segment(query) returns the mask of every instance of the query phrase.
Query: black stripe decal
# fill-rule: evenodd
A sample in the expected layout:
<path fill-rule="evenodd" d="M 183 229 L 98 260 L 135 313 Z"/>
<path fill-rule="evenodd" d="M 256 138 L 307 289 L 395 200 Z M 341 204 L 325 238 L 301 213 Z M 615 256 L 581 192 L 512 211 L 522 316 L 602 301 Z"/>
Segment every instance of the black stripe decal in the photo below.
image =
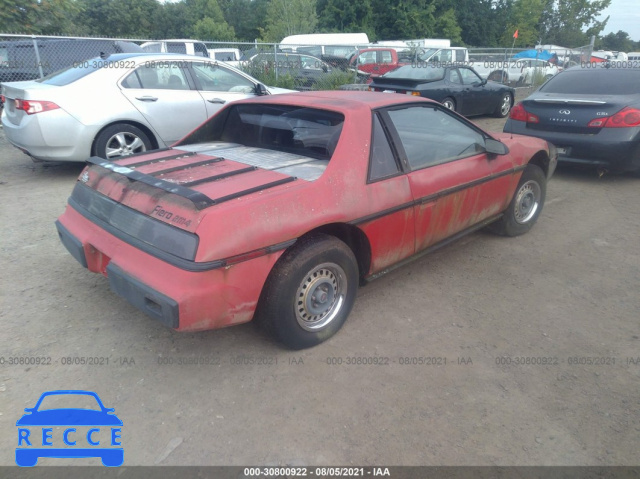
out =
<path fill-rule="evenodd" d="M 187 164 L 148 173 L 147 174 L 151 176 L 157 176 L 177 171 L 185 170 L 191 168 L 202 166 L 219 162 L 224 161 L 224 158 L 214 158 L 212 159 L 206 160 L 194 163 Z"/>
<path fill-rule="evenodd" d="M 132 168 L 160 162 L 174 159 L 182 157 L 189 157 L 197 154 L 194 152 L 181 152 L 183 153 L 173 155 L 166 157 L 157 158 L 143 161 L 136 163 L 131 164 L 125 166 Z M 172 149 L 168 148 L 167 151 Z M 164 151 L 162 150 L 155 150 L 158 151 Z"/>
<path fill-rule="evenodd" d="M 128 179 L 155 187 L 172 194 L 180 196 L 191 201 L 198 210 L 204 209 L 213 205 L 216 202 L 202 193 L 182 186 L 177 184 L 153 177 L 149 175 L 136 171 L 128 167 L 109 162 L 99 157 L 92 157 L 87 160 L 88 163 L 96 165 L 115 172 L 127 177 Z"/>
<path fill-rule="evenodd" d="M 371 221 L 420 204 L 424 204 L 432 202 L 442 197 L 456 193 L 465 189 L 480 185 L 498 178 L 516 173 L 525 169 L 527 165 L 522 165 L 511 169 L 476 180 L 432 194 L 398 206 L 370 215 L 350 221 L 349 224 L 357 225 Z"/>
<path fill-rule="evenodd" d="M 217 204 L 234 199 L 260 191 L 274 187 L 294 181 L 298 178 L 294 177 L 288 177 L 273 182 L 251 188 L 212 200 L 216 204 Z"/>
<path fill-rule="evenodd" d="M 182 186 L 190 187 L 204 183 L 215 181 L 229 177 L 248 172 L 254 171 L 258 169 L 258 167 L 248 167 L 240 169 L 223 173 L 216 175 L 192 181 L 190 182 L 182 183 Z"/>
<path fill-rule="evenodd" d="M 129 155 L 121 157 L 116 158 L 115 160 L 123 160 L 132 158 L 144 155 L 157 153 L 158 152 L 168 151 L 172 149 L 171 147 L 164 147 L 166 148 L 161 148 L 153 150 L 148 150 Z"/>

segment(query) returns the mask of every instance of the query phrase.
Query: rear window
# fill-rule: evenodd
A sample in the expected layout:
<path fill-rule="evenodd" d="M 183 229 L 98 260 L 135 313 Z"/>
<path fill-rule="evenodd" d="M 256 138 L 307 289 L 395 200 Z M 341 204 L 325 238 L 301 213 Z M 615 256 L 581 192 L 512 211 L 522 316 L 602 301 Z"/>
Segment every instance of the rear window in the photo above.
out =
<path fill-rule="evenodd" d="M 606 68 L 596 63 L 594 68 L 575 67 L 555 76 L 542 86 L 539 91 L 547 93 L 570 94 L 613 95 L 640 94 L 640 69 Z"/>
<path fill-rule="evenodd" d="M 96 59 L 79 62 L 74 66 L 55 72 L 35 81 L 50 85 L 63 86 L 72 83 L 92 73 L 108 66 L 109 65 L 108 61 L 102 60 L 99 58 L 94 58 Z"/>
<path fill-rule="evenodd" d="M 213 117 L 181 142 L 181 145 L 220 141 L 240 144 L 246 146 L 270 149 L 323 160 L 329 160 L 333 154 L 342 130 L 344 116 L 340 113 L 323 110 L 282 105 L 245 104 L 247 105 L 234 105 Z"/>

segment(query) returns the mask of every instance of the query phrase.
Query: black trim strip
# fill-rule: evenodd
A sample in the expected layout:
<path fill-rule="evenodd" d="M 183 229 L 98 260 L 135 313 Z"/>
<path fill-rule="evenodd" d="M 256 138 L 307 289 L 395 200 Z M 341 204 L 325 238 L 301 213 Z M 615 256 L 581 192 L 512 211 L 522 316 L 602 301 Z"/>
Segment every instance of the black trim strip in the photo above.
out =
<path fill-rule="evenodd" d="M 87 162 L 115 172 L 127 177 L 133 181 L 137 181 L 158 188 L 162 190 L 182 197 L 191 201 L 198 210 L 206 208 L 217 203 L 207 196 L 200 192 L 189 189 L 180 185 L 156 178 L 151 176 L 134 170 L 128 167 L 109 162 L 99 157 L 90 157 Z"/>
<path fill-rule="evenodd" d="M 245 261 L 236 259 L 261 251 L 263 256 L 288 248 L 296 242 L 297 238 L 278 243 L 245 253 L 217 260 L 205 262 L 200 262 L 190 261 L 170 254 L 156 248 L 116 228 L 110 224 L 102 220 L 88 211 L 72 198 L 70 196 L 69 201 L 69 205 L 81 215 L 108 233 L 144 252 L 183 270 L 193 272 L 203 272 L 221 268 L 231 264 L 236 264 Z M 261 256 L 252 256 L 247 259 L 254 259 Z"/>
<path fill-rule="evenodd" d="M 166 148 L 161 148 L 153 150 L 148 150 L 140 152 L 125 156 L 119 157 L 114 160 L 117 160 L 115 161 L 128 159 L 144 155 L 157 153 L 158 152 L 168 151 L 172 149 L 171 147 L 164 147 Z M 145 162 L 140 162 L 143 163 Z"/>
<path fill-rule="evenodd" d="M 243 196 L 284 184 L 297 180 L 297 177 L 288 177 L 282 179 L 258 186 L 244 190 L 222 197 L 212 200 L 216 204 L 231 200 Z"/>
<path fill-rule="evenodd" d="M 196 180 L 190 182 L 182 183 L 182 187 L 183 186 L 191 187 L 203 183 L 215 181 L 229 177 L 248 172 L 254 171 L 258 169 L 258 167 L 253 166 L 249 167 L 227 172 L 212 176 L 203 178 Z"/>
<path fill-rule="evenodd" d="M 398 268 L 414 261 L 459 239 L 462 237 L 474 232 L 497 220 L 503 216 L 503 212 L 499 214 L 487 219 L 441 241 L 407 258 L 365 278 L 365 281 L 369 282 L 382 276 Z"/>
<path fill-rule="evenodd" d="M 135 168 L 141 166 L 174 159 L 182 157 L 189 157 L 197 154 L 194 152 L 181 152 L 183 153 L 173 155 L 166 157 L 156 158 L 139 162 L 128 165 L 123 165 L 131 168 Z M 173 149 L 171 148 L 167 148 L 166 151 Z M 156 151 L 162 151 L 161 149 Z"/>
<path fill-rule="evenodd" d="M 434 194 L 419 198 L 415 200 L 383 211 L 350 221 L 349 224 L 357 225 L 371 221 L 397 212 L 409 208 L 422 204 L 432 202 L 440 198 L 457 192 L 469 188 L 473 187 L 498 178 L 516 173 L 525 169 L 528 164 L 525 164 L 511 169 L 476 180 L 444 190 Z"/>
<path fill-rule="evenodd" d="M 98 157 L 90 157 L 86 162 L 115 172 L 124 176 L 133 181 L 137 181 L 162 190 L 182 197 L 192 202 L 197 210 L 201 210 L 211 206 L 219 204 L 223 202 L 294 181 L 298 178 L 294 177 L 288 177 L 244 190 L 225 196 L 219 198 L 213 199 L 202 193 L 179 184 L 160 179 L 135 170 L 129 167 L 110 162 Z"/>
<path fill-rule="evenodd" d="M 213 158 L 206 160 L 202 161 L 185 165 L 182 165 L 174 167 L 148 173 L 147 174 L 155 177 L 160 175 L 169 173 L 177 171 L 185 170 L 191 168 L 202 166 L 219 162 L 224 161 L 224 158 Z"/>

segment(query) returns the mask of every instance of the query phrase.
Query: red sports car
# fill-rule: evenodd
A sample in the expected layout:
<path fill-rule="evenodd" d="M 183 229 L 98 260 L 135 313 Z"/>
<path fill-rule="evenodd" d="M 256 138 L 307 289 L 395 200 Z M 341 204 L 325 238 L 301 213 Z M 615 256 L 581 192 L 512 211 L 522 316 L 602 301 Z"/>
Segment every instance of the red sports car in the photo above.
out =
<path fill-rule="evenodd" d="M 285 346 L 296 349 L 315 346 L 340 330 L 352 308 L 359 284 L 486 225 L 498 233 L 513 236 L 528 232 L 539 216 L 545 199 L 546 185 L 556 166 L 556 150 L 544 140 L 516 135 L 486 133 L 470 122 L 433 101 L 411 96 L 346 91 L 301 93 L 263 97 L 232 103 L 170 148 L 130 156 L 111 162 L 93 156 L 80 176 L 65 211 L 56 224 L 62 243 L 83 266 L 108 277 L 111 288 L 144 312 L 168 326 L 184 332 L 219 328 L 258 319 Z"/>

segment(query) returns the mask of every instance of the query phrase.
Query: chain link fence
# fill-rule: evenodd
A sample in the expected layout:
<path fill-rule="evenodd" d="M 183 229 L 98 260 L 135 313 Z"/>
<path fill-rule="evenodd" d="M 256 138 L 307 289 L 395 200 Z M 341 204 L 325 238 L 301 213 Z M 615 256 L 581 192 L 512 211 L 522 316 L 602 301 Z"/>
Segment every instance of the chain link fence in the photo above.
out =
<path fill-rule="evenodd" d="M 427 58 L 428 48 L 398 46 L 399 42 L 369 45 L 287 45 L 257 43 L 162 40 L 115 38 L 57 37 L 0 34 L 0 83 L 36 79 L 92 58 L 118 53 L 151 52 L 181 53 L 201 56 L 226 63 L 242 70 L 267 85 L 300 90 L 317 90 L 336 89 L 345 84 L 360 84 L 364 90 L 372 78 L 403 65 L 419 63 Z M 590 46 L 574 49 L 556 49 L 547 50 L 554 55 L 551 63 L 537 54 L 522 59 L 523 49 L 498 48 L 444 49 L 427 61 L 445 64 L 455 63 L 472 66 L 482 78 L 518 86 L 535 86 L 562 68 L 590 60 Z"/>

